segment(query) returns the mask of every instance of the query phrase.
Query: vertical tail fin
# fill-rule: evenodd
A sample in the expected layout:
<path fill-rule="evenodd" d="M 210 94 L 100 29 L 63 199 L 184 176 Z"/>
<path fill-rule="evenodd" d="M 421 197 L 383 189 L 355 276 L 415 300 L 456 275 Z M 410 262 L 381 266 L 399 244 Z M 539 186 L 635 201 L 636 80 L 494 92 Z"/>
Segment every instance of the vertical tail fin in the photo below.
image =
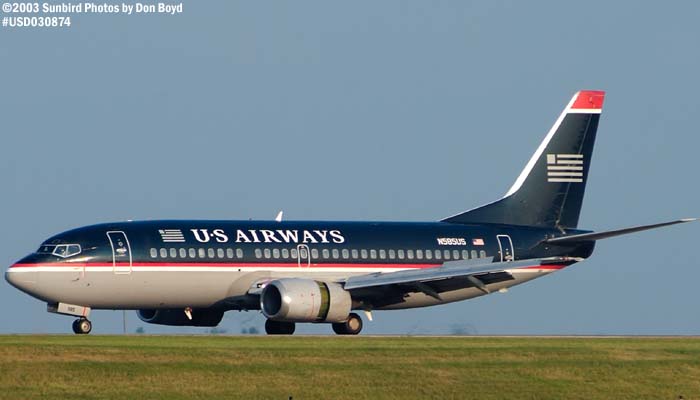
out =
<path fill-rule="evenodd" d="M 446 218 L 442 222 L 459 223 L 500 223 L 505 224 L 570 228 L 577 227 L 592 155 L 597 128 L 604 100 L 605 91 L 581 91 L 575 94 L 546 136 L 510 189 L 503 198 L 495 202 Z"/>

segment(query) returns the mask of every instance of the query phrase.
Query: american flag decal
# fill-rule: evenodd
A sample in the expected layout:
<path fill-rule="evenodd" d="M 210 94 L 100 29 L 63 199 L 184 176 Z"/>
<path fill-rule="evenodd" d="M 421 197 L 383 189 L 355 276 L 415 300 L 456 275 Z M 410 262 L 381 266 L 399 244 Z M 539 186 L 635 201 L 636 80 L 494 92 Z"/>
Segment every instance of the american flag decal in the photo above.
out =
<path fill-rule="evenodd" d="M 577 154 L 547 154 L 547 181 L 557 183 L 567 182 L 574 183 L 583 183 L 583 155 Z"/>
<path fill-rule="evenodd" d="M 483 246 L 485 244 L 483 239 L 481 238 L 474 238 L 476 239 L 472 239 L 472 244 L 475 246 Z"/>
<path fill-rule="evenodd" d="M 177 229 L 163 229 L 158 231 L 159 232 L 163 241 L 167 243 L 174 243 L 185 242 L 184 236 L 181 230 Z"/>

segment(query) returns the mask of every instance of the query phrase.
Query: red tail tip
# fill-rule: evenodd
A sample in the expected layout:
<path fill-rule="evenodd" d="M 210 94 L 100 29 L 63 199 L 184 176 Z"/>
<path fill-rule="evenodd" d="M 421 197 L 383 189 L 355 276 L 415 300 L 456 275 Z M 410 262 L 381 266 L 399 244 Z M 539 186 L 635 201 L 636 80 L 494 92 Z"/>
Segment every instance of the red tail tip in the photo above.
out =
<path fill-rule="evenodd" d="M 602 110 L 605 95 L 605 91 L 583 90 L 577 93 L 578 94 L 576 99 L 570 109 L 587 109 Z"/>

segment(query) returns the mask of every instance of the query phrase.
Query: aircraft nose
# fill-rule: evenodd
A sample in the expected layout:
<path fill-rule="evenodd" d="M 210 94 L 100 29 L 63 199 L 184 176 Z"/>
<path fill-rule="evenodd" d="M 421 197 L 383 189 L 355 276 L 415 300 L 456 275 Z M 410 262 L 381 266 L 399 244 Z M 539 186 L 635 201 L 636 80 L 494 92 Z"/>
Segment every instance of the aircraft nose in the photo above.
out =
<path fill-rule="evenodd" d="M 25 292 L 29 292 L 37 283 L 38 276 L 38 272 L 32 268 L 23 268 L 12 265 L 5 273 L 5 277 L 6 281 L 16 288 L 21 290 Z"/>

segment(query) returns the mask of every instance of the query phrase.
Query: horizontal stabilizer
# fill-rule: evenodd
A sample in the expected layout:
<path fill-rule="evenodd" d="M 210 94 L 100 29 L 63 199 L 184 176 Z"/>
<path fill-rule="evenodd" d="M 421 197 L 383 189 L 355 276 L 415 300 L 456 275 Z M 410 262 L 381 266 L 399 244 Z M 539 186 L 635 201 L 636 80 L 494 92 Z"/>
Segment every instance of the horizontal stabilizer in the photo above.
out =
<path fill-rule="evenodd" d="M 568 244 L 594 241 L 627 234 L 647 230 L 658 228 L 671 225 L 690 222 L 698 220 L 697 218 L 689 218 L 649 225 L 639 226 L 615 230 L 599 232 L 595 232 L 559 237 L 548 239 L 544 242 L 552 244 Z"/>

